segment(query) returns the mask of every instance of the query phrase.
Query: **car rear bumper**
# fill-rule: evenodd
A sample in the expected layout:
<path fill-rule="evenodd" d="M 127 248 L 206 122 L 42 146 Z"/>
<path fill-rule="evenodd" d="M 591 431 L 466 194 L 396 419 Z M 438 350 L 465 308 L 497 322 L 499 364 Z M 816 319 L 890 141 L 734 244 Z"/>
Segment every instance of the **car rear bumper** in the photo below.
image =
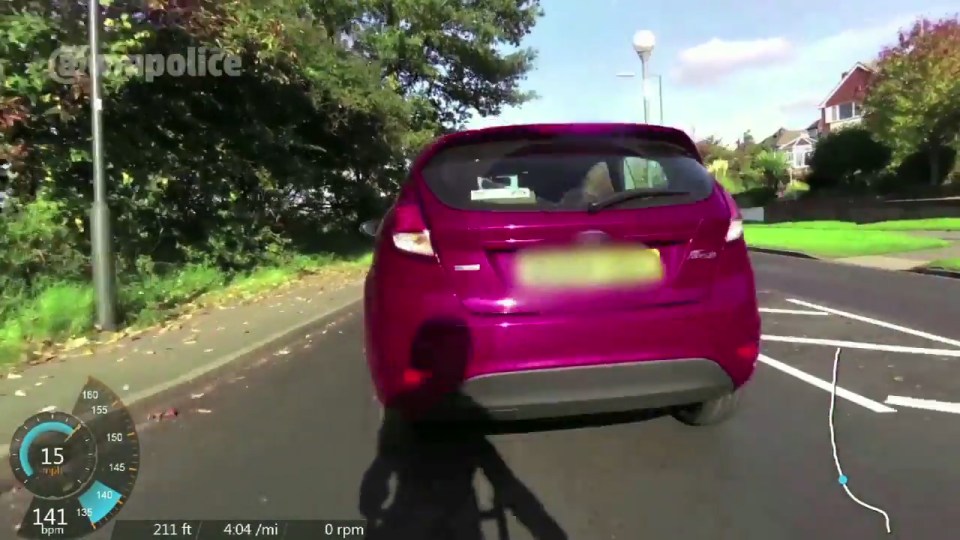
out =
<path fill-rule="evenodd" d="M 760 322 L 752 276 L 750 272 L 730 272 L 715 281 L 716 292 L 703 302 L 656 307 L 651 309 L 543 315 L 480 315 L 468 312 L 439 272 L 425 289 L 418 275 L 418 289 L 412 293 L 409 273 L 393 273 L 368 277 L 365 294 L 365 355 L 378 399 L 389 408 L 417 408 L 455 394 L 476 401 L 479 406 L 509 415 L 511 410 L 523 408 L 532 417 L 538 409 L 556 402 L 576 410 L 663 407 L 706 400 L 747 383 L 755 370 L 760 336 Z"/>
<path fill-rule="evenodd" d="M 466 381 L 459 391 L 449 396 L 430 412 L 430 418 L 445 419 L 468 418 L 499 420 L 520 420 L 666 408 L 700 402 L 720 397 L 734 390 L 735 385 L 727 372 L 714 361 L 700 358 L 679 359 L 516 371 L 479 376 Z"/>

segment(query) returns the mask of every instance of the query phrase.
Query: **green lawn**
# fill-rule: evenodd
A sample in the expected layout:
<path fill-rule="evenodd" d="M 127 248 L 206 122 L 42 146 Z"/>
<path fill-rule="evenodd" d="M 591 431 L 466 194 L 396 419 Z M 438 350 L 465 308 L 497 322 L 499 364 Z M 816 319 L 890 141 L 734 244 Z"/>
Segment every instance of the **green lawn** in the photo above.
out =
<path fill-rule="evenodd" d="M 930 218 L 928 219 L 902 220 L 880 222 L 861 225 L 862 228 L 881 230 L 902 231 L 960 231 L 960 218 Z"/>
<path fill-rule="evenodd" d="M 930 218 L 928 219 L 897 220 L 863 224 L 858 224 L 851 222 L 826 220 L 795 222 L 788 222 L 768 224 L 762 224 L 763 227 L 785 227 L 807 229 L 860 229 L 894 231 L 960 231 L 960 218 Z"/>
<path fill-rule="evenodd" d="M 819 256 L 833 258 L 883 254 L 944 247 L 949 245 L 948 241 L 935 238 L 917 237 L 905 234 L 880 230 L 864 230 L 856 227 L 816 228 L 797 227 L 749 224 L 745 226 L 745 237 L 749 246 L 756 247 L 797 251 Z"/>
<path fill-rule="evenodd" d="M 821 230 L 824 229 L 855 229 L 859 227 L 856 223 L 840 221 L 821 220 L 819 221 L 787 222 L 764 224 L 751 224 L 750 227 L 773 228 L 811 229 Z"/>
<path fill-rule="evenodd" d="M 936 268 L 940 268 L 949 270 L 960 271 L 960 258 L 954 258 L 950 259 L 946 259 L 935 261 L 929 264 L 928 267 Z"/>

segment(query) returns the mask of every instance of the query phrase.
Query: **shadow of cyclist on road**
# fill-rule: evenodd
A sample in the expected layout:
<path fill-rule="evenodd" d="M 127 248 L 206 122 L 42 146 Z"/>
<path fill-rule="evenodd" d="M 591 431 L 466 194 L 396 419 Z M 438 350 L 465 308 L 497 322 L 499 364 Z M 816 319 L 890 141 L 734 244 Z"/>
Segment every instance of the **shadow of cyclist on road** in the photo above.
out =
<path fill-rule="evenodd" d="M 366 538 L 374 540 L 483 540 L 482 521 L 493 520 L 499 533 L 497 540 L 508 540 L 507 511 L 537 540 L 566 540 L 567 536 L 529 489 L 516 477 L 478 426 L 464 423 L 427 428 L 389 410 L 385 413 L 378 437 L 377 456 L 364 475 L 361 485 L 359 507 L 361 513 L 368 521 Z M 457 391 L 462 383 L 471 350 L 470 331 L 463 322 L 455 319 L 439 319 L 423 324 L 414 341 L 411 366 L 424 374 L 424 383 L 409 395 L 396 398 L 409 409 L 423 409 L 425 404 L 431 408 L 437 400 L 456 395 L 461 405 L 483 416 L 482 410 Z M 477 474 L 484 476 L 492 489 L 492 501 L 480 500 L 474 487 Z"/>
<path fill-rule="evenodd" d="M 368 519 L 367 539 L 430 540 L 482 540 L 481 522 L 493 520 L 499 533 L 497 540 L 508 540 L 507 510 L 538 540 L 566 540 L 567 536 L 529 489 L 515 476 L 482 431 L 468 428 L 426 434 L 394 414 L 387 413 L 381 428 L 378 455 L 363 477 L 360 498 L 360 512 Z M 477 473 L 482 474 L 493 489 L 492 501 L 480 501 L 474 487 Z M 390 505 L 384 506 L 390 496 L 392 482 L 395 487 Z M 480 507 L 493 506 L 485 513 Z"/>

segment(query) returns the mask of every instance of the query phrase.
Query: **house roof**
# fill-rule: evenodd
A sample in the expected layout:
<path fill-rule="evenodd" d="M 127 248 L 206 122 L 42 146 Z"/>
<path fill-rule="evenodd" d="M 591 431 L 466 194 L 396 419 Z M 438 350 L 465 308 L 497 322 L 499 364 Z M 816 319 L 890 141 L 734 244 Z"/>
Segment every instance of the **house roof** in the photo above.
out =
<path fill-rule="evenodd" d="M 816 119 L 810 124 L 806 127 L 806 130 L 817 129 L 819 128 L 820 119 Z"/>
<path fill-rule="evenodd" d="M 814 145 L 814 139 L 808 136 L 805 131 L 801 131 L 799 135 L 778 146 L 778 149 L 783 150 L 795 146 L 802 144 L 810 145 Z"/>
<path fill-rule="evenodd" d="M 792 130 L 781 128 L 776 132 L 765 140 L 764 142 L 772 143 L 774 145 L 778 148 L 796 139 L 802 135 L 805 135 L 805 130 Z"/>
<path fill-rule="evenodd" d="M 858 69 L 861 69 L 872 72 L 876 72 L 876 62 L 857 62 L 850 70 L 846 72 L 839 83 L 830 91 L 822 102 L 817 107 L 821 109 L 824 108 L 826 104 L 833 96 L 849 79 Z"/>

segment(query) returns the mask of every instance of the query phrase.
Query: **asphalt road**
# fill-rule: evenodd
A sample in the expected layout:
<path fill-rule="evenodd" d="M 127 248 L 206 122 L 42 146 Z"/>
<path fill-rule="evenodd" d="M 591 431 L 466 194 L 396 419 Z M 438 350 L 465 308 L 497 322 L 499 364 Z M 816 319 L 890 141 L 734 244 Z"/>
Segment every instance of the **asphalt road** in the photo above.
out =
<path fill-rule="evenodd" d="M 851 489 L 861 499 L 890 513 L 894 533 L 887 536 L 882 516 L 852 502 L 838 484 L 828 429 L 830 393 L 771 364 L 761 365 L 744 398 L 740 414 L 726 425 L 693 429 L 668 418 L 636 419 L 606 418 L 591 424 L 523 425 L 514 433 L 462 433 L 414 443 L 387 435 L 370 385 L 362 355 L 359 303 L 293 343 L 278 344 L 278 354 L 249 360 L 152 400 L 146 408 L 178 407 L 179 418 L 142 426 L 142 471 L 134 494 L 118 519 L 348 519 L 361 517 L 360 508 L 379 510 L 388 539 L 638 539 L 655 538 L 763 540 L 824 538 L 937 540 L 954 536 L 960 527 L 960 468 L 955 450 L 960 446 L 960 415 L 902 408 L 884 415 L 848 399 L 837 400 L 836 427 L 840 458 Z M 764 334 L 950 350 L 949 345 L 841 316 L 790 314 L 785 311 L 807 309 L 788 301 L 798 299 L 958 339 L 960 282 L 829 265 L 812 261 L 757 255 L 755 263 L 762 306 L 773 311 L 764 313 Z M 960 357 L 844 349 L 839 386 L 880 404 L 888 394 L 960 400 Z M 834 347 L 765 341 L 766 357 L 830 382 Z M 0 498 L 2 527 L 20 520 L 26 499 L 23 495 Z"/>

